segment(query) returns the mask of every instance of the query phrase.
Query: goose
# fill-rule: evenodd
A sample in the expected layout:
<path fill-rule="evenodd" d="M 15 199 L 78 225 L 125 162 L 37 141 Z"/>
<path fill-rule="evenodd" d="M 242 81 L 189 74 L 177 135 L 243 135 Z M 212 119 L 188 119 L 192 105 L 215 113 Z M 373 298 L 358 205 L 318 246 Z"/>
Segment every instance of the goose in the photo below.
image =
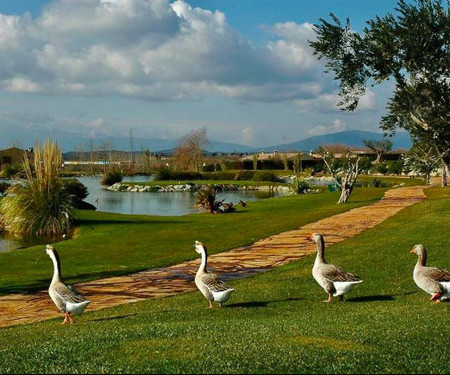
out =
<path fill-rule="evenodd" d="M 418 255 L 418 260 L 414 268 L 413 274 L 413 278 L 417 286 L 431 295 L 431 301 L 441 302 L 441 299 L 446 299 L 450 297 L 450 272 L 446 270 L 433 267 L 426 267 L 427 259 L 427 252 L 422 244 L 417 244 L 410 252 Z"/>
<path fill-rule="evenodd" d="M 317 246 L 317 254 L 312 271 L 312 275 L 317 282 L 328 294 L 328 300 L 324 301 L 331 303 L 334 296 L 339 296 L 340 301 L 344 301 L 344 294 L 350 292 L 356 284 L 362 283 L 363 281 L 359 276 L 349 273 L 339 267 L 332 264 L 328 264 L 325 259 L 324 253 L 325 251 L 325 243 L 322 235 L 317 233 L 308 234 L 307 238 L 316 242 Z"/>
<path fill-rule="evenodd" d="M 55 248 L 48 244 L 44 250 L 52 260 L 54 268 L 54 272 L 52 280 L 48 290 L 50 297 L 58 309 L 66 315 L 62 324 L 66 324 L 67 322 L 74 323 L 72 316 L 80 316 L 91 302 L 80 295 L 71 287 L 63 283 L 61 275 L 61 265 L 59 255 Z"/>
<path fill-rule="evenodd" d="M 213 301 L 218 302 L 220 308 L 224 304 L 229 298 L 234 289 L 223 281 L 216 274 L 207 272 L 207 250 L 203 243 L 199 241 L 195 241 L 195 249 L 201 256 L 201 263 L 195 277 L 195 284 L 209 302 L 209 308 L 213 309 Z"/>

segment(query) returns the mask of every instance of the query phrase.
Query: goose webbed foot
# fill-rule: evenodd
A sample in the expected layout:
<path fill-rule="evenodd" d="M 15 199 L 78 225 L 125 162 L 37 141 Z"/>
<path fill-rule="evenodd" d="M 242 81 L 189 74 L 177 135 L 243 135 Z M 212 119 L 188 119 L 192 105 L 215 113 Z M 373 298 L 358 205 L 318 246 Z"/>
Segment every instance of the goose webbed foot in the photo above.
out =
<path fill-rule="evenodd" d="M 212 301 L 209 301 L 209 309 L 213 309 L 214 307 Z"/>
<path fill-rule="evenodd" d="M 66 312 L 65 317 L 62 323 L 60 324 L 65 325 L 69 320 L 69 313 L 68 315 Z"/>
<path fill-rule="evenodd" d="M 435 295 L 434 293 L 430 299 L 432 301 L 436 301 L 434 302 L 439 303 L 441 302 L 440 297 L 443 295 L 440 293 L 435 293 Z"/>

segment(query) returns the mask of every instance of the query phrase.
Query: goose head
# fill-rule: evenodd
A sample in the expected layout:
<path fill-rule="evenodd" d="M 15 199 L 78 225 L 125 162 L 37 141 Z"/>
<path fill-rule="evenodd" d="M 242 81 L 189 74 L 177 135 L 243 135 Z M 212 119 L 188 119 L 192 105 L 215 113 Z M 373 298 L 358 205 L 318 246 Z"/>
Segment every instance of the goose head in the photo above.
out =
<path fill-rule="evenodd" d="M 195 241 L 195 245 L 194 246 L 197 253 L 202 254 L 202 253 L 206 253 L 206 248 L 203 243 L 199 241 Z"/>
<path fill-rule="evenodd" d="M 308 234 L 306 238 L 309 240 L 316 242 L 317 242 L 321 239 L 322 235 L 318 233 L 311 233 L 309 234 Z"/>
<path fill-rule="evenodd" d="M 424 246 L 421 244 L 416 244 L 410 252 L 411 253 L 413 253 L 419 255 L 419 256 L 424 254 L 425 253 L 426 253 Z"/>
<path fill-rule="evenodd" d="M 48 254 L 49 256 L 54 255 L 56 250 L 55 249 L 52 245 L 46 245 L 46 246 L 43 251 L 44 252 Z"/>

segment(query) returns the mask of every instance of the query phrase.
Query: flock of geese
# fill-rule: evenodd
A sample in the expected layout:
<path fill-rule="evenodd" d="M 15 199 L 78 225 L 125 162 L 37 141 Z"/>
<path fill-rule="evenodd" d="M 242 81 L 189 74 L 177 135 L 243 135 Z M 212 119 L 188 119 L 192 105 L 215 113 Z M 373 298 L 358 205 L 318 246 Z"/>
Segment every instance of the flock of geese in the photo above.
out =
<path fill-rule="evenodd" d="M 345 294 L 351 291 L 355 285 L 364 282 L 359 276 L 350 273 L 335 265 L 327 263 L 325 259 L 325 244 L 323 236 L 317 232 L 306 236 L 310 240 L 315 241 L 317 246 L 317 253 L 312 272 L 313 277 L 329 296 L 325 302 L 332 302 L 333 297 L 338 297 L 342 301 Z M 74 323 L 73 316 L 80 316 L 84 311 L 91 301 L 87 300 L 73 289 L 62 281 L 61 272 L 61 263 L 57 250 L 52 246 L 48 244 L 44 250 L 52 260 L 54 268 L 53 277 L 48 291 L 51 299 L 59 310 L 66 315 L 62 324 Z M 413 278 L 417 286 L 431 295 L 431 300 L 437 302 L 450 297 L 450 271 L 434 267 L 427 267 L 427 253 L 423 245 L 417 244 L 411 251 L 419 256 L 413 272 Z M 195 277 L 195 283 L 200 291 L 209 302 L 209 308 L 213 308 L 213 302 L 217 302 L 220 308 L 229 299 L 234 289 L 222 280 L 218 275 L 207 270 L 207 249 L 202 242 L 196 241 L 194 246 L 196 251 L 201 255 L 201 263 Z"/>

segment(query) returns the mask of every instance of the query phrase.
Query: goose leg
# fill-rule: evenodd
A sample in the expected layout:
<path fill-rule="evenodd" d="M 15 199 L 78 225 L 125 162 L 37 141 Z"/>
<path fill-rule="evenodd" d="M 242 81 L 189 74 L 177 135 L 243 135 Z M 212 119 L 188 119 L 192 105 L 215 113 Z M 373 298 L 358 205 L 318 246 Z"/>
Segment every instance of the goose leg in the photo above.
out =
<path fill-rule="evenodd" d="M 211 301 L 209 301 L 209 309 L 213 309 L 213 302 Z"/>
<path fill-rule="evenodd" d="M 440 299 L 440 297 L 443 295 L 440 293 L 437 293 L 433 294 L 430 300 L 432 300 L 433 302 L 433 300 L 437 303 L 441 302 Z"/>
<path fill-rule="evenodd" d="M 71 315 L 69 313 L 68 315 L 70 324 L 74 324 L 75 322 Z"/>
<path fill-rule="evenodd" d="M 68 318 L 69 314 L 67 313 L 65 313 L 65 317 L 62 323 L 60 324 L 64 324 L 63 325 L 67 323 L 68 322 Z"/>
<path fill-rule="evenodd" d="M 223 306 L 223 305 L 224 304 L 220 303 L 218 304 L 221 309 Z"/>
<path fill-rule="evenodd" d="M 328 299 L 321 302 L 329 303 L 332 303 L 333 296 L 331 295 L 333 294 L 329 294 Z"/>
<path fill-rule="evenodd" d="M 340 295 L 339 298 L 339 299 L 341 302 L 345 302 L 344 297 L 344 295 Z"/>

